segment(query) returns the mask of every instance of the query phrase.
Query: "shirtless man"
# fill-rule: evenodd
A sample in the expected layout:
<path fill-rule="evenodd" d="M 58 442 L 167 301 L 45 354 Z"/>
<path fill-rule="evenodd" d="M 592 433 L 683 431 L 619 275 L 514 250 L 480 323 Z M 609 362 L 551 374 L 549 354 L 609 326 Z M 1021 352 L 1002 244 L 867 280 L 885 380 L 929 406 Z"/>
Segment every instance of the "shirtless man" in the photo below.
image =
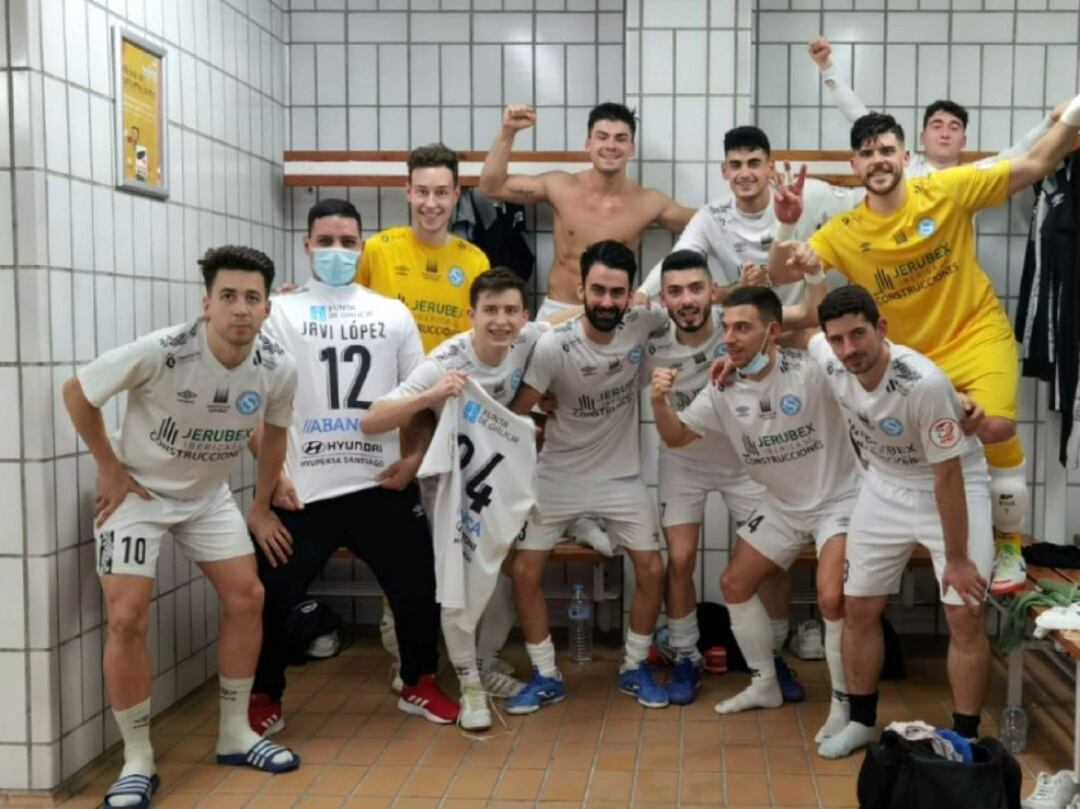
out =
<path fill-rule="evenodd" d="M 554 262 L 548 274 L 547 297 L 536 318 L 543 319 L 556 310 L 580 304 L 577 293 L 580 282 L 580 256 L 587 246 L 606 239 L 616 240 L 637 251 L 644 229 L 654 222 L 674 233 L 680 233 L 694 214 L 694 210 L 680 205 L 659 191 L 642 187 L 626 175 L 626 165 L 635 153 L 636 120 L 633 113 L 621 104 L 606 102 L 590 111 L 585 148 L 592 163 L 592 169 L 575 173 L 552 171 L 533 176 L 507 174 L 515 134 L 535 124 L 536 111 L 527 105 L 512 104 L 505 109 L 500 131 L 486 157 L 479 185 L 480 190 L 489 197 L 517 204 L 549 203 L 554 211 Z"/>

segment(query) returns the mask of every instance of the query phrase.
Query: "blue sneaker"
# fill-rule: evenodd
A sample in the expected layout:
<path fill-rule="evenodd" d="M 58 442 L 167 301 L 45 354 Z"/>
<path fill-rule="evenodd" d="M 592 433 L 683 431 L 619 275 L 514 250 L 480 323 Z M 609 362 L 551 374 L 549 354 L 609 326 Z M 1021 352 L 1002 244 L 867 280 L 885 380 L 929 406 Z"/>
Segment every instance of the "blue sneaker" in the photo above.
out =
<path fill-rule="evenodd" d="M 507 700 L 505 707 L 507 713 L 516 715 L 533 713 L 546 704 L 556 703 L 563 700 L 566 695 L 565 684 L 561 677 L 544 677 L 534 667 L 532 677 L 519 693 Z"/>
<path fill-rule="evenodd" d="M 618 689 L 626 694 L 636 697 L 638 702 L 645 707 L 654 708 L 663 708 L 668 706 L 669 698 L 666 689 L 656 684 L 646 665 L 642 663 L 637 668 L 620 673 L 618 681 Z"/>
<path fill-rule="evenodd" d="M 667 683 L 667 694 L 670 703 L 676 705 L 686 705 L 692 703 L 701 684 L 702 678 L 702 669 L 700 664 L 689 658 L 683 657 L 678 660 Z"/>
<path fill-rule="evenodd" d="M 795 703 L 804 701 L 806 697 L 805 690 L 799 682 L 795 673 L 781 656 L 774 657 L 776 672 L 784 703 Z"/>

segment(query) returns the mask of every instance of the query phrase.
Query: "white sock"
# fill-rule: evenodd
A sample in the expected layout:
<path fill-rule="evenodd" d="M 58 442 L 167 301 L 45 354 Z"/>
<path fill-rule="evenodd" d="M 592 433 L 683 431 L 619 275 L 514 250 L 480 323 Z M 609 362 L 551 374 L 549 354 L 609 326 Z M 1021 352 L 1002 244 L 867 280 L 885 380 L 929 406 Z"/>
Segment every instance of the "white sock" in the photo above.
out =
<path fill-rule="evenodd" d="M 825 722 L 817 732 L 814 739 L 815 743 L 821 744 L 844 729 L 850 721 L 850 704 L 846 698 L 840 699 L 835 693 L 830 702 L 830 710 Z"/>
<path fill-rule="evenodd" d="M 531 662 L 540 674 L 545 677 L 559 677 L 559 672 L 555 664 L 555 650 L 550 635 L 537 644 L 526 643 L 526 649 Z"/>
<path fill-rule="evenodd" d="M 462 689 L 469 685 L 480 686 L 479 670 L 476 657 L 476 638 L 474 633 L 463 629 L 453 620 L 448 620 L 447 614 L 444 609 L 441 620 L 443 634 L 449 659 L 454 667 Z"/>
<path fill-rule="evenodd" d="M 652 641 L 651 636 L 638 634 L 628 628 L 624 649 L 624 657 L 620 672 L 636 669 L 647 660 Z"/>
<path fill-rule="evenodd" d="M 844 672 L 842 656 L 842 641 L 843 619 L 833 620 L 824 619 L 824 648 L 827 665 L 831 680 L 833 693 L 846 696 L 846 680 Z"/>
<path fill-rule="evenodd" d="M 786 642 L 789 631 L 789 621 L 788 617 L 776 619 L 770 619 L 770 625 L 772 636 L 772 648 L 774 656 L 782 656 L 783 648 Z"/>
<path fill-rule="evenodd" d="M 384 648 L 400 666 L 400 655 L 397 637 L 395 619 L 388 602 L 384 597 L 383 602 L 383 611 L 380 623 L 380 629 L 382 644 Z"/>
<path fill-rule="evenodd" d="M 229 678 L 219 674 L 220 715 L 219 722 L 219 734 L 216 751 L 220 755 L 247 753 L 262 737 L 250 728 L 248 717 L 248 709 L 254 677 L 240 678 Z M 275 763 L 285 763 L 290 760 L 292 753 L 284 751 L 270 759 Z"/>
<path fill-rule="evenodd" d="M 477 657 L 483 667 L 495 660 L 506 643 L 516 619 L 512 580 L 501 572 L 497 579 L 494 591 L 482 615 L 477 633 Z"/>
<path fill-rule="evenodd" d="M 878 736 L 877 729 L 850 720 L 843 729 L 820 744 L 818 752 L 821 757 L 831 759 L 844 757 L 873 742 Z"/>
<path fill-rule="evenodd" d="M 668 617 L 669 639 L 669 644 L 676 653 L 678 659 L 688 658 L 695 662 L 701 661 L 702 656 L 697 646 L 700 636 L 696 612 L 692 612 L 681 618 Z"/>
<path fill-rule="evenodd" d="M 126 709 L 113 712 L 124 743 L 124 765 L 120 774 L 121 778 L 134 774 L 140 774 L 149 777 L 155 772 L 153 751 L 150 739 L 150 698 Z M 141 799 L 136 796 L 118 796 L 110 800 L 111 806 L 128 806 L 138 804 Z"/>
<path fill-rule="evenodd" d="M 728 605 L 732 631 L 750 670 L 752 680 L 765 679 L 776 679 L 772 650 L 772 637 L 769 617 L 759 596 L 755 594 L 748 600 L 742 603 Z"/>

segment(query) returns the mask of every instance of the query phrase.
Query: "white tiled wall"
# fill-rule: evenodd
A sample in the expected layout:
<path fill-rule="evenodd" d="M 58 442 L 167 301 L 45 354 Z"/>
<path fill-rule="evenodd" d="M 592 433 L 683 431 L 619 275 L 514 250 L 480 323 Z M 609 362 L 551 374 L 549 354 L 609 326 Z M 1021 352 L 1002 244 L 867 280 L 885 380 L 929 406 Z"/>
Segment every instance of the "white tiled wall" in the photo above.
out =
<path fill-rule="evenodd" d="M 209 246 L 230 242 L 259 246 L 282 265 L 287 239 L 281 164 L 285 133 L 285 3 L 272 0 L 10 0 L 4 6 L 11 50 L 0 53 L 0 373 L 0 416 L 7 428 L 0 440 L 0 525 L 0 587 L 9 604 L 0 618 L 0 678 L 8 692 L 0 707 L 0 788 L 50 788 L 82 767 L 117 739 L 101 675 L 104 618 L 91 538 L 95 465 L 75 437 L 59 398 L 60 387 L 81 362 L 147 331 L 196 316 L 202 300 L 196 258 Z M 111 27 L 119 23 L 167 49 L 170 198 L 163 202 L 114 190 Z M 167 544 L 162 553 L 152 610 L 153 710 L 162 710 L 216 672 L 217 601 L 197 570 Z M 249 462 L 232 480 L 242 499 L 250 490 L 252 467 Z M 105 410 L 108 423 L 115 425 L 120 410 L 114 403 Z"/>
<path fill-rule="evenodd" d="M 629 0 L 626 4 L 626 68 L 627 103 L 638 108 L 641 116 L 635 172 L 642 183 L 663 190 L 684 205 L 697 207 L 727 191 L 721 173 L 723 133 L 735 125 L 753 123 L 752 96 L 752 40 L 753 0 Z M 728 559 L 730 520 L 721 498 L 713 494 L 707 503 L 700 558 L 695 576 L 698 598 L 720 603 L 719 579 Z M 642 445 L 647 484 L 655 495 L 658 440 L 647 395 L 642 395 Z M 669 251 L 674 239 L 668 232 L 656 228 L 646 233 L 641 250 L 641 266 L 647 271 Z M 632 572 L 627 566 L 625 580 L 632 583 Z"/>

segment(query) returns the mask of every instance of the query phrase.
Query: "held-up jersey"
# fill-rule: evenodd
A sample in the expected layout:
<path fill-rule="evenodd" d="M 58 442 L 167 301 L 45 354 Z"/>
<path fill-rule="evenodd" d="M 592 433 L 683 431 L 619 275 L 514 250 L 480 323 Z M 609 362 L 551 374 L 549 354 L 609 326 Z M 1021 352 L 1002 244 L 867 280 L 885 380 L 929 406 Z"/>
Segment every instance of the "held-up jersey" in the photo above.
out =
<path fill-rule="evenodd" d="M 705 255 L 713 280 L 722 285 L 734 283 L 740 278 L 742 265 L 746 263 L 766 265 L 777 221 L 771 201 L 760 213 L 747 214 L 738 208 L 733 197 L 711 202 L 698 210 L 678 239 L 673 250 L 692 249 Z M 864 189 L 835 186 L 818 180 L 807 179 L 804 188 L 804 211 L 796 227 L 795 238 L 804 241 L 834 215 L 851 209 L 861 201 L 864 195 Z M 803 299 L 805 281 L 778 285 L 774 287 L 783 305 L 796 305 Z M 661 287 L 660 262 L 649 273 L 641 288 L 650 297 L 657 296 Z"/>
<path fill-rule="evenodd" d="M 885 375 L 873 392 L 865 390 L 855 375 L 848 372 L 832 350 L 823 334 L 817 334 L 809 341 L 808 352 L 823 370 L 847 420 L 851 438 L 863 466 L 895 485 L 925 491 L 934 491 L 933 464 L 955 458 L 961 458 L 965 487 L 988 485 L 989 480 L 984 453 L 978 440 L 965 435 L 960 427 L 962 413 L 954 388 L 944 373 L 923 355 L 905 346 L 889 343 L 890 361 Z"/>
<path fill-rule="evenodd" d="M 382 295 L 398 299 L 406 305 L 419 328 L 425 352 L 429 352 L 449 337 L 468 330 L 471 325 L 468 319 L 469 291 L 475 277 L 490 267 L 487 256 L 477 246 L 452 235 L 443 246 L 434 247 L 419 241 L 408 226 L 389 228 L 374 235 L 365 242 L 357 277 L 358 283 Z"/>
<path fill-rule="evenodd" d="M 110 350 L 79 370 L 78 378 L 88 402 L 99 408 L 112 396 L 127 390 L 127 403 L 120 430 L 110 437 L 115 453 L 127 472 L 145 488 L 160 495 L 188 499 L 204 496 L 224 484 L 238 456 L 246 450 L 247 442 L 261 420 L 280 427 L 288 427 L 292 419 L 292 401 L 298 380 L 293 362 L 280 344 L 263 333 L 258 334 L 248 358 L 234 369 L 224 368 L 206 344 L 206 321 L 201 318 L 190 324 L 174 326 L 150 333 L 129 344 Z"/>
<path fill-rule="evenodd" d="M 503 362 L 496 366 L 486 365 L 477 357 L 472 344 L 472 330 L 447 339 L 430 353 L 387 398 L 402 399 L 424 392 L 440 381 L 451 370 L 463 370 L 488 393 L 500 405 L 507 406 L 512 399 L 524 376 L 524 370 L 540 335 L 550 328 L 549 324 L 529 322 L 525 324 L 517 339 L 510 346 Z"/>
<path fill-rule="evenodd" d="M 727 354 L 723 340 L 722 309 L 718 306 L 712 306 L 713 333 L 709 340 L 699 346 L 685 346 L 677 341 L 675 323 L 669 320 L 667 326 L 650 335 L 643 365 L 642 386 L 650 386 L 653 371 L 659 368 L 678 368 L 670 399 L 675 410 L 680 413 L 689 406 L 704 387 L 709 384 L 708 374 L 713 361 Z M 671 449 L 661 442 L 659 452 L 702 462 L 733 471 L 738 469 L 741 463 L 727 435 L 721 432 L 710 431 L 687 446 Z"/>
<path fill-rule="evenodd" d="M 702 436 L 709 430 L 726 432 L 751 478 L 762 484 L 782 504 L 796 511 L 813 510 L 821 504 L 856 488 L 859 475 L 843 417 L 829 388 L 825 374 L 805 352 L 779 348 L 772 368 L 764 379 L 757 381 L 741 378 L 721 388 L 708 384 L 679 417 L 689 429 Z"/>
<path fill-rule="evenodd" d="M 572 477 L 599 480 L 633 476 L 640 473 L 639 396 L 639 373 L 649 334 L 664 326 L 668 320 L 667 310 L 658 304 L 628 309 L 611 342 L 606 345 L 594 343 L 585 336 L 581 314 L 562 323 L 540 337 L 525 375 L 525 384 L 540 392 L 552 392 L 558 402 L 555 417 L 547 421 L 539 465 L 546 475 L 564 474 Z"/>
<path fill-rule="evenodd" d="M 853 210 L 836 216 L 808 240 L 826 267 L 832 267 L 871 292 L 894 337 L 936 361 L 960 351 L 977 351 L 981 342 L 1012 338 L 1012 329 L 1003 308 L 976 257 L 972 214 L 984 208 L 1002 204 L 1008 196 L 1009 162 L 1002 162 L 987 168 L 964 166 L 935 172 L 924 177 L 907 181 L 908 196 L 904 207 L 886 217 L 875 213 L 864 203 Z"/>
<path fill-rule="evenodd" d="M 504 559 L 535 502 L 534 477 L 536 466 L 534 427 L 530 419 L 516 415 L 494 401 L 477 382 L 469 378 L 462 395 L 447 400 L 418 475 L 422 477 L 437 476 L 438 484 L 432 521 L 437 585 L 436 598 L 453 621 L 465 631 L 474 630 L 492 593 Z"/>
<path fill-rule="evenodd" d="M 266 327 L 295 360 L 300 381 L 295 402 L 296 420 L 289 432 L 287 466 L 302 502 L 313 502 L 376 486 L 376 477 L 401 456 L 398 430 L 367 437 L 360 432 L 360 423 L 371 403 L 390 392 L 423 359 L 418 330 L 403 305 L 354 284 L 338 288 L 313 280 L 293 292 L 273 297 L 273 306 Z"/>

